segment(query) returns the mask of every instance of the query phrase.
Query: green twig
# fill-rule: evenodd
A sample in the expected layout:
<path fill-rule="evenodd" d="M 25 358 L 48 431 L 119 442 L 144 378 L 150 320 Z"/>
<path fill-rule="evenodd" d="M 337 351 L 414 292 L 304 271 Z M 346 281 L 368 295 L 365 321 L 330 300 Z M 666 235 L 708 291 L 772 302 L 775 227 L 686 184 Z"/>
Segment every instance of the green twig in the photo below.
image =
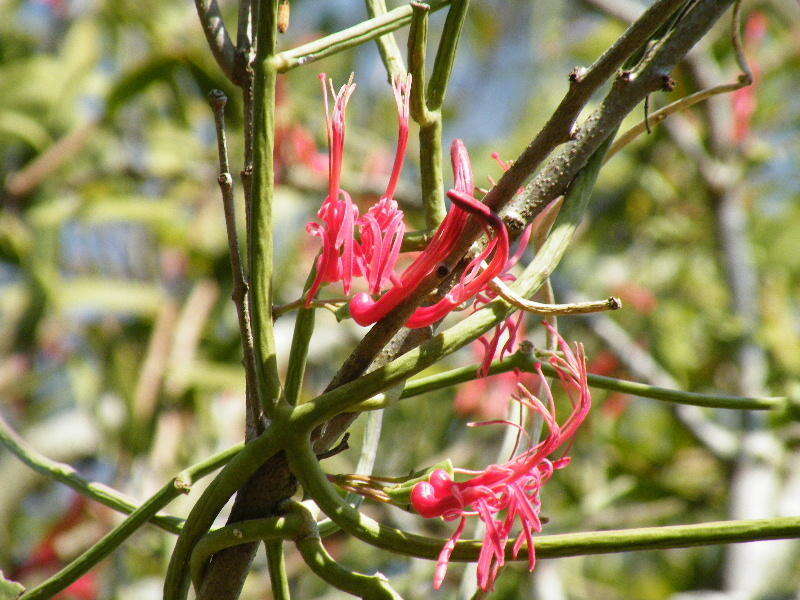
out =
<path fill-rule="evenodd" d="M 277 1 L 269 0 L 260 3 L 257 57 L 254 64 L 254 121 L 253 150 L 252 235 L 248 240 L 250 284 L 250 295 L 255 346 L 258 362 L 262 404 L 266 415 L 271 417 L 280 394 L 280 387 L 272 318 L 273 225 L 274 171 L 273 153 L 274 141 L 276 72 L 270 60 L 275 50 Z"/>
<path fill-rule="evenodd" d="M 154 518 L 157 513 L 179 495 L 187 493 L 195 481 L 217 469 L 236 455 L 241 447 L 235 447 L 211 457 L 190 467 L 164 485 L 159 491 L 134 511 L 119 525 L 63 569 L 23 595 L 24 600 L 42 600 L 51 598 L 74 582 L 112 552 L 143 525 Z"/>
<path fill-rule="evenodd" d="M 387 579 L 382 574 L 366 575 L 355 572 L 345 568 L 332 558 L 325 548 L 318 534 L 311 534 L 297 539 L 295 542 L 298 550 L 311 570 L 324 581 L 336 588 L 363 599 L 368 600 L 402 600 L 401 596 L 391 587 Z"/>
<path fill-rule="evenodd" d="M 309 347 L 315 324 L 315 309 L 311 307 L 307 308 L 303 306 L 299 311 L 296 318 L 290 351 L 284 388 L 284 397 L 289 405 L 297 404 L 300 394 L 304 377 Z M 312 268 L 303 290 L 301 301 L 305 300 L 306 293 L 316 276 L 316 268 Z"/>
<path fill-rule="evenodd" d="M 131 514 L 140 507 L 135 502 L 124 494 L 102 483 L 90 481 L 80 476 L 72 466 L 51 459 L 41 454 L 25 442 L 0 415 L 0 443 L 24 463 L 34 470 L 46 477 L 54 479 L 68 486 L 80 494 L 122 513 Z M 183 520 L 177 517 L 162 515 L 156 515 L 150 520 L 153 524 L 168 532 L 178 534 Z M 242 447 L 240 445 L 230 450 L 237 451 Z"/>
<path fill-rule="evenodd" d="M 791 400 L 786 396 L 767 397 L 744 397 L 713 394 L 705 394 L 665 388 L 631 381 L 592 374 L 588 374 L 588 382 L 591 387 L 620 392 L 646 398 L 705 407 L 747 410 L 768 410 L 785 408 Z M 428 376 L 409 380 L 400 398 L 407 398 L 477 379 L 479 365 L 471 365 Z M 493 361 L 489 371 L 490 375 L 508 372 L 518 368 L 528 372 L 535 372 L 537 363 L 541 365 L 542 370 L 546 376 L 556 376 L 556 370 L 546 362 L 546 356 L 538 357 L 519 351 L 506 359 Z"/>
<path fill-rule="evenodd" d="M 749 83 L 738 81 L 734 83 L 722 84 L 704 89 L 677 100 L 659 109 L 648 116 L 647 122 L 651 128 L 660 123 L 672 114 L 687 109 L 696 104 L 717 95 L 734 91 L 749 85 Z M 645 131 L 647 126 L 644 120 L 628 130 L 617 138 L 607 154 L 606 160 L 608 160 Z"/>
<path fill-rule="evenodd" d="M 216 529 L 208 533 L 198 541 L 191 555 L 190 564 L 191 579 L 197 589 L 202 581 L 205 568 L 212 555 L 224 549 L 250 542 L 290 539 L 298 535 L 303 522 L 300 518 L 294 515 L 287 515 L 268 518 L 248 520 Z"/>
<path fill-rule="evenodd" d="M 468 0 L 454 0 L 451 4 L 442 33 L 430 80 L 426 82 L 425 64 L 429 5 L 421 3 L 412 3 L 412 22 L 408 42 L 408 55 L 409 69 L 412 75 L 411 116 L 419 124 L 421 193 L 427 229 L 435 229 L 447 213 L 444 198 L 442 159 L 442 122 L 441 109 L 446 89 L 451 73 L 457 47 L 469 2 Z"/>
<path fill-rule="evenodd" d="M 427 229 L 408 232 L 404 236 L 402 248 L 402 252 L 407 252 L 423 250 L 431 240 L 436 230 Z"/>
<path fill-rule="evenodd" d="M 164 599 L 169 600 L 186 597 L 189 583 L 189 559 L 196 543 L 207 533 L 216 517 L 233 494 L 244 485 L 257 469 L 280 449 L 286 429 L 283 423 L 278 426 L 273 422 L 259 437 L 246 444 L 240 452 L 236 454 L 208 486 L 190 511 L 172 554 L 164 583 Z"/>
<path fill-rule="evenodd" d="M 447 86 L 451 75 L 457 48 L 470 0 L 453 0 L 444 25 L 431 76 L 427 88 L 426 100 L 429 109 L 435 111 L 441 110 Z"/>
<path fill-rule="evenodd" d="M 410 22 L 412 10 L 410 5 L 403 5 L 384 14 L 362 22 L 352 27 L 275 55 L 272 62 L 277 71 L 282 73 L 300 66 L 311 63 L 328 56 L 367 42 L 405 26 Z M 432 11 L 438 10 L 449 4 L 450 0 L 436 0 L 429 3 Z"/>
<path fill-rule="evenodd" d="M 271 589 L 273 600 L 290 600 L 291 597 L 288 578 L 286 573 L 284 552 L 282 539 L 278 538 L 279 539 L 265 540 L 268 571 L 271 584 Z"/>
<path fill-rule="evenodd" d="M 407 46 L 408 50 L 408 69 L 412 77 L 412 87 L 410 97 L 410 113 L 415 122 L 422 126 L 430 120 L 426 99 L 426 71 L 425 67 L 427 43 L 428 19 L 430 8 L 428 4 L 413 1 L 411 5 L 413 11 L 409 30 Z"/>
<path fill-rule="evenodd" d="M 401 53 L 394 36 L 391 32 L 378 37 L 376 40 L 381 58 L 387 71 L 389 82 L 392 83 L 397 77 L 404 76 L 406 71 Z M 385 15 L 387 11 L 385 0 L 365 0 L 367 10 L 371 18 L 376 18 Z"/>
<path fill-rule="evenodd" d="M 409 69 L 412 75 L 412 88 L 410 100 L 410 114 L 419 127 L 420 188 L 427 230 L 435 230 L 446 214 L 444 198 L 442 163 L 442 122 L 440 110 L 431 110 L 427 98 L 427 88 L 425 68 L 429 5 L 415 2 L 411 4 L 413 12 L 408 41 L 408 57 Z"/>

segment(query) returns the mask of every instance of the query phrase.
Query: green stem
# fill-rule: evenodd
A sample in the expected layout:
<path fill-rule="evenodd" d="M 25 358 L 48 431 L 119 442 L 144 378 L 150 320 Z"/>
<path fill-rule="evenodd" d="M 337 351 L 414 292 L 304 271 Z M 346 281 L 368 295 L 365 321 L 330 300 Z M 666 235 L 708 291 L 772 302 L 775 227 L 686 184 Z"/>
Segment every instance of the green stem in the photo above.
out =
<path fill-rule="evenodd" d="M 444 195 L 442 159 L 442 120 L 441 109 L 446 89 L 451 73 L 457 47 L 469 2 L 468 0 L 454 0 L 448 12 L 440 40 L 430 81 L 426 83 L 425 66 L 429 9 L 421 5 L 412 5 L 412 21 L 408 42 L 408 61 L 413 80 L 411 102 L 411 115 L 419 125 L 421 192 L 427 229 L 435 229 L 446 214 Z"/>
<path fill-rule="evenodd" d="M 402 252 L 407 252 L 424 250 L 427 245 L 433 236 L 436 230 L 427 229 L 423 230 L 412 231 L 405 234 L 403 239 Z"/>
<path fill-rule="evenodd" d="M 454 63 L 457 48 L 470 0 L 453 0 L 446 19 L 435 59 L 433 69 L 427 90 L 427 105 L 430 110 L 437 111 L 441 108 Z"/>
<path fill-rule="evenodd" d="M 412 8 L 410 4 L 405 4 L 384 14 L 362 22 L 352 27 L 275 55 L 272 61 L 278 72 L 282 73 L 300 66 L 311 63 L 328 56 L 367 42 L 398 29 L 408 24 L 411 20 Z M 428 3 L 431 11 L 436 11 L 449 4 L 451 0 L 435 0 Z"/>
<path fill-rule="evenodd" d="M 272 316 L 273 230 L 274 168 L 273 155 L 274 141 L 276 72 L 270 60 L 274 54 L 277 31 L 276 26 L 277 0 L 262 0 L 259 12 L 258 49 L 254 67 L 254 122 L 253 149 L 252 234 L 248 240 L 248 249 L 253 332 L 258 363 L 259 384 L 265 414 L 271 417 L 280 394 L 280 388 Z"/>
<path fill-rule="evenodd" d="M 234 447 L 190 467 L 164 485 L 159 491 L 134 511 L 119 525 L 63 569 L 23 595 L 23 600 L 35 600 L 51 598 L 56 594 L 70 585 L 106 557 L 143 525 L 154 518 L 157 513 L 178 496 L 188 492 L 191 485 L 198 479 L 217 469 L 236 455 L 241 447 Z"/>
<path fill-rule="evenodd" d="M 208 562 L 215 553 L 230 547 L 252 542 L 291 539 L 298 535 L 305 522 L 296 515 L 287 515 L 276 517 L 241 521 L 209 532 L 198 541 L 191 555 L 190 564 L 191 579 L 196 589 L 199 589 Z"/>
<path fill-rule="evenodd" d="M 705 407 L 750 410 L 768 410 L 785 407 L 790 399 L 784 396 L 770 397 L 745 397 L 714 394 L 707 394 L 670 389 L 631 381 L 592 374 L 588 374 L 588 382 L 591 387 L 615 391 L 646 398 Z M 480 365 L 471 365 L 408 381 L 400 398 L 407 398 L 477 379 Z M 492 363 L 489 370 L 490 375 L 508 372 L 518 368 L 528 372 L 535 372 L 535 365 L 540 364 L 544 374 L 551 377 L 556 375 L 556 370 L 546 362 L 546 356 L 539 357 L 520 351 L 502 360 L 497 360 Z"/>
<path fill-rule="evenodd" d="M 428 4 L 412 3 L 412 17 L 409 29 L 407 46 L 408 54 L 408 69 L 412 77 L 412 87 L 410 97 L 410 113 L 415 122 L 422 124 L 429 122 L 426 98 L 426 72 L 425 68 L 426 58 L 429 9 Z"/>
<path fill-rule="evenodd" d="M 122 493 L 102 483 L 90 481 L 80 476 L 74 468 L 70 465 L 53 460 L 41 454 L 30 446 L 14 431 L 0 414 L 0 443 L 24 463 L 34 470 L 45 476 L 63 483 L 79 493 L 119 512 L 130 514 L 139 508 L 135 502 Z M 179 534 L 183 520 L 175 516 L 157 515 L 150 520 L 153 524 L 168 532 Z M 241 448 L 240 444 L 235 451 Z"/>
<path fill-rule="evenodd" d="M 782 517 L 770 519 L 713 522 L 708 523 L 540 536 L 535 539 L 536 558 L 550 558 L 653 549 L 677 548 L 713 544 L 720 544 L 772 539 L 800 538 L 800 517 Z M 294 444 L 290 459 L 291 467 L 308 494 L 312 496 L 323 511 L 344 530 L 369 544 L 397 553 L 435 560 L 447 540 L 422 536 L 383 525 L 362 514 L 344 502 L 322 472 L 308 442 Z M 457 543 L 450 560 L 470 562 L 477 560 L 482 546 L 481 540 L 465 540 Z M 507 547 L 506 560 L 527 560 L 528 550 L 523 548 L 516 558 L 511 555 L 512 547 Z"/>
<path fill-rule="evenodd" d="M 410 113 L 415 122 L 419 125 L 421 192 L 427 230 L 435 230 L 446 214 L 443 189 L 442 160 L 442 142 L 441 138 L 442 124 L 440 111 L 430 111 L 426 98 L 427 89 L 425 67 L 429 8 L 422 4 L 412 4 L 413 12 L 408 41 L 408 56 L 409 70 L 412 76 L 412 87 L 410 101 Z"/>
<path fill-rule="evenodd" d="M 446 208 L 444 200 L 442 161 L 442 126 L 441 113 L 437 111 L 427 111 L 428 122 L 420 125 L 419 133 L 420 155 L 420 180 L 422 199 L 425 214 L 426 228 L 431 229 L 436 228 L 446 215 Z"/>
<path fill-rule="evenodd" d="M 391 32 L 381 36 L 376 39 L 380 55 L 386 69 L 390 83 L 397 77 L 404 75 L 406 71 L 401 53 L 394 36 Z M 376 18 L 385 15 L 387 11 L 385 0 L 365 0 L 367 10 L 371 18 Z"/>
<path fill-rule="evenodd" d="M 204 491 L 191 510 L 173 550 L 164 584 L 164 599 L 169 600 L 185 598 L 188 591 L 189 579 L 188 564 L 194 546 L 209 530 L 218 514 L 233 494 L 246 483 L 259 467 L 280 450 L 287 427 L 282 418 L 274 422 L 257 438 L 246 444 L 242 450 L 234 456 Z"/>
<path fill-rule="evenodd" d="M 265 541 L 268 571 L 271 584 L 271 589 L 273 600 L 290 600 L 291 597 L 288 578 L 286 571 L 283 544 L 283 540 L 279 538 Z"/>
<path fill-rule="evenodd" d="M 295 322 L 284 387 L 284 397 L 288 404 L 293 406 L 297 404 L 302 387 L 306 367 L 308 352 L 315 325 L 315 307 L 306 308 L 302 306 L 298 312 Z M 306 293 L 316 275 L 316 268 L 312 268 L 304 288 L 302 297 L 305 298 Z"/>
<path fill-rule="evenodd" d="M 343 567 L 329 555 L 317 533 L 296 539 L 297 548 L 309 568 L 324 581 L 338 589 L 367 600 L 403 600 L 391 587 L 387 579 L 380 574 L 370 576 L 351 571 Z"/>

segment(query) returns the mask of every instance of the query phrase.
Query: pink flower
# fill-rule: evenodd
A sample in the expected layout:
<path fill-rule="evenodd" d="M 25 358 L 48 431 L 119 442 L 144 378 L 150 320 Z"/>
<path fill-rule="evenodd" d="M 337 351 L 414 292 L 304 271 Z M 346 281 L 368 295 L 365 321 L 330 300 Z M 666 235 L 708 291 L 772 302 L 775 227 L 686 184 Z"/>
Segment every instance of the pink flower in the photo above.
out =
<path fill-rule="evenodd" d="M 394 283 L 393 287 L 378 300 L 374 300 L 367 294 L 358 294 L 350 301 L 350 312 L 356 322 L 362 325 L 369 325 L 381 319 L 415 291 L 420 282 L 450 256 L 471 215 L 479 217 L 487 228 L 493 232 L 485 250 L 468 265 L 459 281 L 445 297 L 434 305 L 418 308 L 405 325 L 411 328 L 422 327 L 434 323 L 484 289 L 488 282 L 502 270 L 508 258 L 508 234 L 502 221 L 486 206 L 472 196 L 474 189 L 471 166 L 466 149 L 461 140 L 455 140 L 450 148 L 455 180 L 455 189 L 448 192 L 453 205 L 426 248 Z M 487 268 L 482 268 L 482 264 L 491 255 Z"/>
<path fill-rule="evenodd" d="M 572 404 L 572 413 L 560 426 L 557 420 L 554 400 L 542 371 L 538 368 L 540 389 L 546 397 L 546 404 L 520 384 L 515 399 L 541 416 L 548 429 L 548 436 L 502 465 L 492 464 L 482 471 L 460 471 L 473 476 L 465 481 L 456 481 L 444 470 L 435 470 L 428 479 L 415 485 L 411 494 L 411 502 L 416 511 L 425 518 L 441 517 L 449 521 L 460 519 L 457 528 L 440 553 L 434 577 L 434 586 L 437 590 L 443 582 L 451 554 L 464 529 L 467 517 L 476 516 L 484 523 L 486 531 L 478 561 L 478 584 L 482 590 L 491 590 L 505 561 L 505 549 L 517 519 L 521 530 L 512 548 L 512 554 L 515 558 L 524 544 L 528 547 L 530 571 L 535 568 L 535 549 L 532 536 L 543 528 L 539 515 L 541 505 L 540 490 L 557 469 L 567 466 L 570 460 L 567 456 L 552 460 L 551 455 L 564 445 L 569 444 L 586 417 L 591 406 L 583 348 L 578 343 L 573 349 L 552 329 L 557 338 L 563 355 L 550 359 Z"/>
<path fill-rule="evenodd" d="M 367 280 L 370 294 L 376 295 L 395 278 L 394 267 L 399 256 L 405 231 L 404 214 L 393 199 L 402 169 L 407 148 L 409 131 L 409 107 L 411 83 L 411 74 L 396 78 L 393 83 L 393 88 L 398 110 L 398 143 L 392 171 L 384 196 L 357 221 L 360 231 L 360 242 L 357 247 L 362 271 Z"/>
<path fill-rule="evenodd" d="M 329 112 L 328 97 L 325 74 L 320 74 L 325 100 L 326 125 L 329 148 L 329 177 L 328 194 L 317 214 L 322 223 L 311 222 L 306 227 L 307 232 L 313 236 L 319 237 L 322 243 L 322 250 L 317 262 L 317 270 L 316 277 L 308 292 L 307 303 L 312 301 L 322 283 L 342 281 L 345 294 L 349 294 L 353 276 L 359 274 L 353 233 L 355 223 L 358 217 L 358 209 L 353 203 L 349 194 L 340 188 L 340 184 L 345 134 L 345 111 L 347 103 L 356 86 L 351 82 L 344 84 L 336 94 L 331 80 L 327 80 L 333 99 L 333 112 Z"/>

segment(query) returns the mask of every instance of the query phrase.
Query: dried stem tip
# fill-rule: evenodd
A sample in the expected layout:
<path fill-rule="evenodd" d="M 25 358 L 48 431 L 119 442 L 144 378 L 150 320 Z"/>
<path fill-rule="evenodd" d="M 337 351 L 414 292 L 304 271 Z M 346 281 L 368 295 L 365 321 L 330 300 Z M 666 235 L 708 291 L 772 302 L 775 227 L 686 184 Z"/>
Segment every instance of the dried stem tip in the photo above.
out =
<path fill-rule="evenodd" d="M 208 96 L 209 102 L 212 107 L 217 110 L 223 109 L 227 103 L 228 99 L 226 95 L 222 90 L 218 89 L 214 89 L 209 92 Z"/>

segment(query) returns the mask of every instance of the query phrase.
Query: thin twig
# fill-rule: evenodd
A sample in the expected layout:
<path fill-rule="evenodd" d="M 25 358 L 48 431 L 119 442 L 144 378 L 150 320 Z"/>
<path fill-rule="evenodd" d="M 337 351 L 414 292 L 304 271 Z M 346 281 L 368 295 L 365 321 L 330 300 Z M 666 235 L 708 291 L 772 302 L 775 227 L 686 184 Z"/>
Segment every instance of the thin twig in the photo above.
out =
<path fill-rule="evenodd" d="M 576 119 L 594 93 L 623 63 L 629 56 L 642 47 L 645 43 L 685 0 L 659 0 L 649 7 L 605 53 L 588 69 L 576 68 L 569 77 L 568 91 L 550 118 L 524 151 L 491 189 L 483 201 L 496 211 L 511 198 L 556 146 L 570 139 Z"/>
<path fill-rule="evenodd" d="M 283 545 L 283 540 L 278 539 L 272 540 L 265 540 L 265 544 L 269 577 L 271 584 L 272 599 L 277 600 L 290 600 L 290 591 L 288 578 L 285 565 L 285 557 Z"/>
<path fill-rule="evenodd" d="M 622 304 L 619 298 L 611 297 L 604 300 L 564 304 L 554 304 L 537 302 L 521 297 L 500 279 L 496 278 L 490 282 L 490 287 L 501 297 L 514 306 L 526 312 L 548 315 L 562 315 L 583 314 L 620 309 Z"/>
<path fill-rule="evenodd" d="M 300 46 L 277 54 L 273 57 L 272 62 L 279 73 L 310 63 L 352 47 L 368 42 L 376 38 L 396 30 L 410 23 L 412 11 L 411 6 L 407 4 L 394 9 L 374 18 L 362 22 L 354 26 Z M 450 0 L 436 0 L 429 3 L 431 11 L 436 11 L 449 4 Z"/>
<path fill-rule="evenodd" d="M 25 593 L 19 600 L 44 600 L 52 598 L 104 559 L 147 522 L 153 521 L 158 513 L 168 504 L 177 497 L 188 492 L 195 481 L 219 468 L 241 450 L 243 446 L 237 446 L 208 458 L 188 468 L 166 483 L 159 491 L 138 507 L 119 525 L 58 572 Z"/>
<path fill-rule="evenodd" d="M 26 465 L 44 476 L 61 482 L 80 494 L 122 513 L 131 514 L 140 507 L 135 501 L 123 493 L 102 483 L 88 480 L 81 476 L 71 465 L 53 460 L 37 451 L 15 432 L 4 418 L 0 414 L 0 443 Z M 182 519 L 168 515 L 154 514 L 150 519 L 151 523 L 170 533 L 179 533 Z"/>
<path fill-rule="evenodd" d="M 736 0 L 733 10 L 731 38 L 736 60 L 743 73 L 739 76 L 739 80 L 744 86 L 752 84 L 754 80 L 753 74 L 745 55 L 743 45 L 741 38 L 741 0 Z"/>
<path fill-rule="evenodd" d="M 428 108 L 433 111 L 439 111 L 442 106 L 445 94 L 450 78 L 461 33 L 469 4 L 469 0 L 452 0 L 442 32 L 437 50 L 431 75 L 427 88 L 426 97 Z"/>
<path fill-rule="evenodd" d="M 785 396 L 770 396 L 748 397 L 719 394 L 690 392 L 621 379 L 592 374 L 588 374 L 588 382 L 591 387 L 620 392 L 640 397 L 687 405 L 740 410 L 784 410 L 791 404 L 790 398 Z M 409 380 L 401 396 L 404 399 L 473 380 L 479 377 L 479 365 L 471 365 L 428 376 Z M 522 351 L 518 352 L 502 360 L 497 360 L 492 363 L 489 370 L 490 376 L 518 369 L 535 373 L 538 363 L 547 376 L 557 375 L 555 369 L 546 362 L 546 353 L 541 352 L 533 354 Z"/>
<path fill-rule="evenodd" d="M 252 49 L 253 43 L 253 0 L 239 0 L 239 4 L 237 28 L 237 33 L 236 50 L 239 54 L 248 52 Z"/>
<path fill-rule="evenodd" d="M 696 92 L 669 104 L 651 114 L 644 120 L 631 128 L 615 140 L 606 156 L 606 162 L 620 150 L 631 142 L 651 126 L 657 125 L 673 113 L 686 109 L 696 104 L 719 94 L 732 92 L 753 84 L 752 72 L 745 57 L 741 40 L 740 9 L 741 2 L 737 1 L 734 5 L 732 24 L 731 37 L 737 63 L 742 71 L 736 82 L 716 85 Z"/>
<path fill-rule="evenodd" d="M 310 306 L 318 308 L 323 308 L 332 312 L 336 313 L 338 309 L 349 301 L 349 298 L 331 298 L 329 299 L 316 299 L 311 302 Z M 273 306 L 272 311 L 273 319 L 276 319 L 285 314 L 294 310 L 302 309 L 306 303 L 306 298 L 302 297 L 286 304 Z"/>
<path fill-rule="evenodd" d="M 257 382 L 257 372 L 252 329 L 247 298 L 248 288 L 241 259 L 236 224 L 233 185 L 228 158 L 224 120 L 224 110 L 228 99 L 221 90 L 213 90 L 209 96 L 214 115 L 216 130 L 220 169 L 218 180 L 222 197 L 229 248 L 233 285 L 231 297 L 236 309 L 243 349 L 247 390 L 246 399 L 247 423 L 252 434 L 256 433 L 255 424 L 259 422 L 261 412 L 260 391 Z"/>
<path fill-rule="evenodd" d="M 394 34 L 390 32 L 379 37 L 376 40 L 381 57 L 387 72 L 389 83 L 391 83 L 398 77 L 404 76 L 406 72 L 402 55 L 395 39 Z M 367 10 L 371 18 L 375 18 L 387 14 L 387 9 L 385 0 L 365 0 Z"/>
<path fill-rule="evenodd" d="M 195 7 L 209 47 L 218 65 L 225 75 L 233 82 L 238 84 L 235 66 L 235 48 L 227 31 L 216 0 L 195 0 Z"/>
<path fill-rule="evenodd" d="M 673 102 L 650 114 L 647 120 L 651 127 L 660 123 L 672 114 L 688 108 L 713 96 L 734 91 L 750 84 L 739 81 L 735 83 L 722 84 L 696 92 Z M 628 130 L 614 141 L 606 157 L 606 161 L 639 136 L 646 130 L 646 124 L 644 120 Z"/>
<path fill-rule="evenodd" d="M 254 4 L 255 49 L 256 56 L 252 63 L 252 120 L 246 114 L 245 127 L 251 126 L 251 145 L 245 147 L 246 154 L 252 146 L 252 162 L 245 161 L 245 171 L 252 173 L 252 189 L 250 199 L 247 250 L 249 288 L 248 293 L 261 407 L 266 417 L 273 418 L 280 402 L 281 391 L 272 313 L 274 233 L 273 227 L 275 111 L 277 76 L 272 59 L 276 52 L 278 0 L 261 0 Z M 276 504 L 294 492 L 295 485 L 283 466 L 279 455 L 239 491 L 231 511 L 229 522 L 268 515 Z M 258 544 L 243 544 L 223 551 L 214 556 L 197 596 L 199 600 L 231 600 L 239 595 Z M 171 580 L 184 565 L 171 564 L 167 580 Z"/>

